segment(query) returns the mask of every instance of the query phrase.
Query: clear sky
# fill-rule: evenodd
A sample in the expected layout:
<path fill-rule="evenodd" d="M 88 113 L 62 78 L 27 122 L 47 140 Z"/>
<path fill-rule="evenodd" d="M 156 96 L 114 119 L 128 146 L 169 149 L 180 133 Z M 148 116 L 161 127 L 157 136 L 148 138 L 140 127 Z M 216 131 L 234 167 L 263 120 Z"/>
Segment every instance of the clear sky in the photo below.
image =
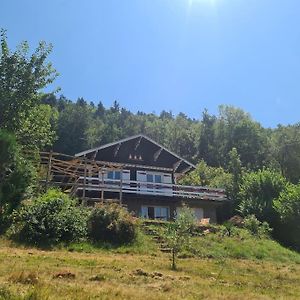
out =
<path fill-rule="evenodd" d="M 163 109 L 174 113 L 183 112 L 191 117 L 199 118 L 203 109 L 207 108 L 211 113 L 216 113 L 219 104 L 234 105 L 247 111 L 265 126 L 275 126 L 279 123 L 286 124 L 300 122 L 300 0 L 47 0 L 0 0 L 0 26 L 8 30 L 9 42 L 12 48 L 22 40 L 28 40 L 32 48 L 36 47 L 39 40 L 44 40 L 53 44 L 54 48 L 50 58 L 60 75 L 54 86 L 61 86 L 63 95 L 75 101 L 79 96 L 96 103 L 100 100 L 108 107 L 114 100 L 118 100 L 121 105 L 132 111 L 159 112 Z"/>

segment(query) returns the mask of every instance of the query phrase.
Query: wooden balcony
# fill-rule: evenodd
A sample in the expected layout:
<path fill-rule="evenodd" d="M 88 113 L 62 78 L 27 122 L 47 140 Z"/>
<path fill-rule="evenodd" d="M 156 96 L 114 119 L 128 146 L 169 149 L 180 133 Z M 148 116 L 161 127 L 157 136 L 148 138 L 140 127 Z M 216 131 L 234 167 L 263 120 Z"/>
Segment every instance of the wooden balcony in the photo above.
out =
<path fill-rule="evenodd" d="M 92 191 L 101 193 L 106 192 L 113 192 L 121 194 L 134 194 L 158 196 L 185 198 L 196 199 L 220 201 L 226 200 L 225 191 L 222 189 L 213 188 L 198 186 L 191 186 L 170 184 L 146 182 L 127 180 L 100 179 L 93 177 L 86 177 L 85 181 L 83 177 L 79 177 L 72 189 L 72 194 L 78 194 L 79 190 L 83 194 Z"/>

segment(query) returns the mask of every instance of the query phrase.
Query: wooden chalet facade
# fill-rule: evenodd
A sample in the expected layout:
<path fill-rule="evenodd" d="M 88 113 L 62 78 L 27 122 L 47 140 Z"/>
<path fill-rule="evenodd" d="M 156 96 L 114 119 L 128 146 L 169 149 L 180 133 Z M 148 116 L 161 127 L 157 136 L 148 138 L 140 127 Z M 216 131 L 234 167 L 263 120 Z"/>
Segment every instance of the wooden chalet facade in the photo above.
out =
<path fill-rule="evenodd" d="M 216 208 L 224 202 L 226 198 L 223 190 L 204 187 L 177 185 L 177 178 L 195 169 L 194 165 L 144 135 L 137 135 L 82 152 L 76 154 L 75 157 L 82 160 L 91 161 L 101 161 L 102 164 L 110 167 L 103 167 L 96 175 L 89 172 L 88 166 L 84 175 L 78 178 L 78 184 L 76 188 L 76 194 L 85 199 L 96 201 L 104 201 L 118 199 L 131 212 L 140 217 L 152 219 L 161 219 L 165 220 L 175 218 L 180 209 L 184 203 L 193 209 L 198 220 L 205 218 L 210 219 L 211 222 L 216 222 Z"/>

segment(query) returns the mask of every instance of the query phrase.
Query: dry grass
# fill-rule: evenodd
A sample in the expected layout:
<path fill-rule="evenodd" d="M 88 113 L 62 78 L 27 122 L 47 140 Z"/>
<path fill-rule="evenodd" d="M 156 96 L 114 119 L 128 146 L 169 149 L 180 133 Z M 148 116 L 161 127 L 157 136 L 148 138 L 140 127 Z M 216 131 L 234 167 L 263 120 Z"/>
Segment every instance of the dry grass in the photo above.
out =
<path fill-rule="evenodd" d="M 66 250 L 44 251 L 35 249 L 15 247 L 4 240 L 0 240 L 0 279 L 0 299 L 145 299 L 267 299 L 300 299 L 300 265 L 295 263 L 288 263 L 257 260 L 219 259 L 207 259 L 193 258 L 181 259 L 179 263 L 180 271 L 170 271 L 169 255 L 158 252 L 146 254 L 128 253 L 121 253 L 105 250 L 91 253 L 71 252 Z"/>

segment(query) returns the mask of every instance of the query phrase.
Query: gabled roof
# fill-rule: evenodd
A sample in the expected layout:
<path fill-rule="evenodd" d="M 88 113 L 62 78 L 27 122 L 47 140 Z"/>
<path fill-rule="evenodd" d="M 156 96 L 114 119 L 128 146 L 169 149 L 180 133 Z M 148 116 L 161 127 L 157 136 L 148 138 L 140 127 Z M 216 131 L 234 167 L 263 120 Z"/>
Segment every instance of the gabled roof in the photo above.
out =
<path fill-rule="evenodd" d="M 177 173 L 185 173 L 196 168 L 193 164 L 184 159 L 175 153 L 169 150 L 165 147 L 156 142 L 150 138 L 142 134 L 138 134 L 115 142 L 110 143 L 97 147 L 75 154 L 76 157 L 85 156 L 92 156 L 98 160 L 104 160 L 108 161 L 126 163 L 130 163 L 127 158 L 129 153 L 133 152 L 137 152 L 145 156 L 146 160 L 135 162 L 141 165 L 149 165 L 161 167 L 165 167 L 171 169 Z M 126 152 L 127 156 L 122 156 L 123 152 Z"/>

